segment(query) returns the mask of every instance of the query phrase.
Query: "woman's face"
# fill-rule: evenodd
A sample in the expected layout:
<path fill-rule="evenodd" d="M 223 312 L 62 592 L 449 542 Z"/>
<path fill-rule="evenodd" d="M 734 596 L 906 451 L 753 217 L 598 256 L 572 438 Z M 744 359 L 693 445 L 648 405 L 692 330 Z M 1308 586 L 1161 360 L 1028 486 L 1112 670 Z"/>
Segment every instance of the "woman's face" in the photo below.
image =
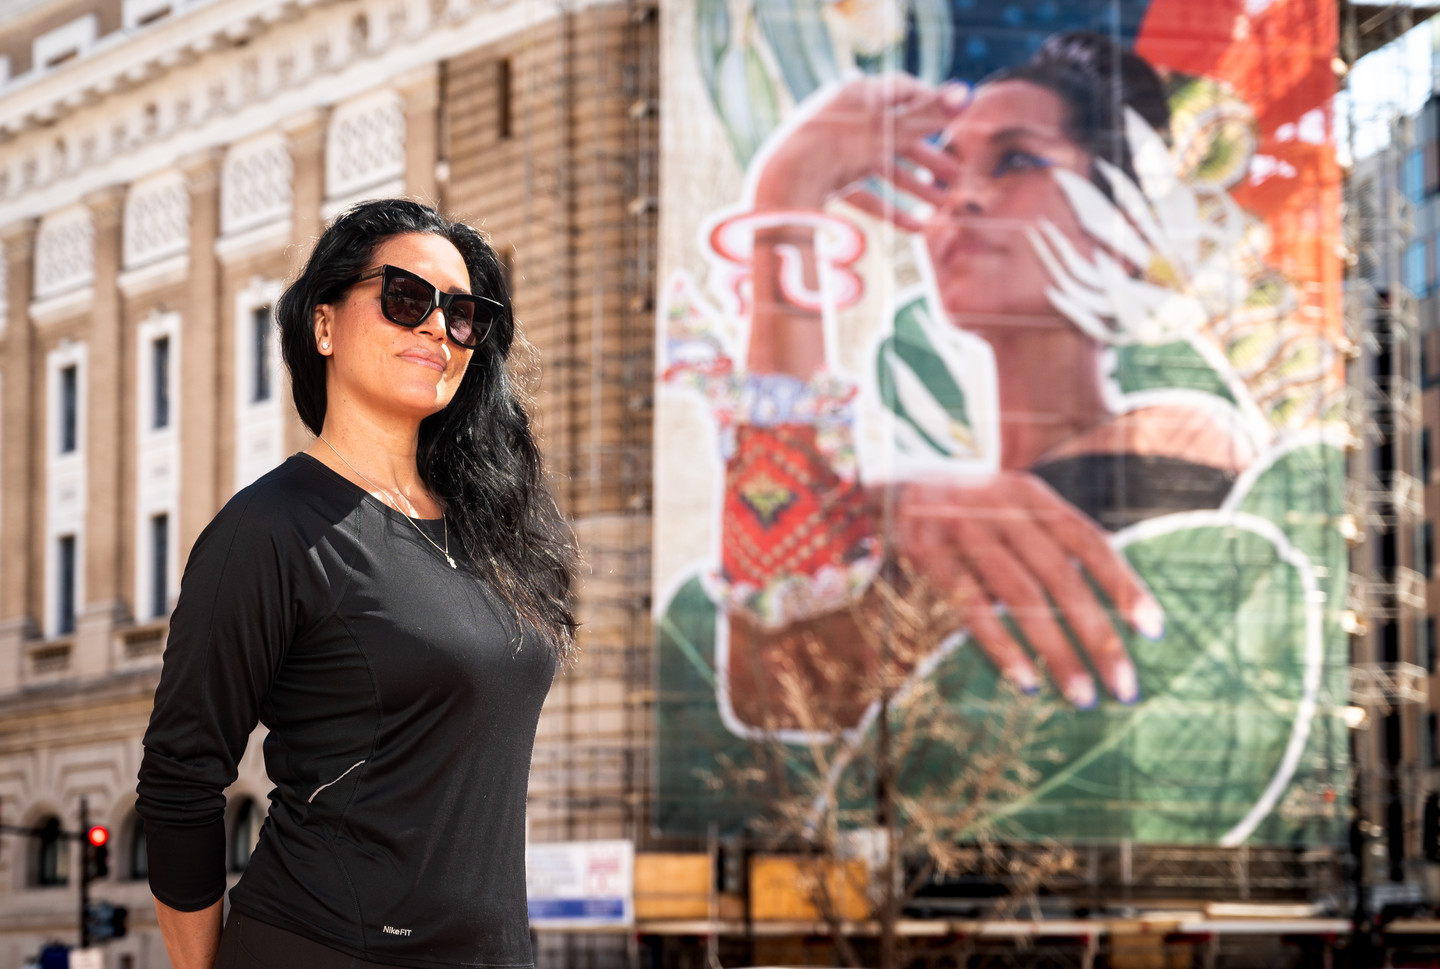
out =
<path fill-rule="evenodd" d="M 1010 80 L 979 87 L 971 104 L 944 131 L 944 148 L 960 165 L 943 202 L 926 222 L 924 233 L 942 301 L 955 324 L 970 330 L 1024 323 L 1012 317 L 1055 317 L 1044 292 L 1051 280 L 1026 236 L 1026 230 L 1048 219 L 1087 256 L 1092 249 L 1051 171 L 1060 167 L 1089 178 L 1091 156 L 1066 135 L 1067 108 L 1058 95 L 1028 81 Z"/>
<path fill-rule="evenodd" d="M 394 324 L 383 316 L 380 299 L 382 282 L 379 276 L 355 284 L 333 304 L 324 304 L 316 309 L 315 336 L 319 352 L 330 359 L 327 369 L 327 408 L 333 412 L 337 408 L 360 408 L 372 414 L 402 416 L 418 421 L 444 408 L 453 397 L 465 373 L 472 353 L 449 340 L 442 309 L 437 308 L 414 329 Z M 414 233 L 391 237 L 378 245 L 367 268 L 390 265 L 415 273 L 447 293 L 470 293 L 469 273 L 459 250 L 443 236 Z"/>

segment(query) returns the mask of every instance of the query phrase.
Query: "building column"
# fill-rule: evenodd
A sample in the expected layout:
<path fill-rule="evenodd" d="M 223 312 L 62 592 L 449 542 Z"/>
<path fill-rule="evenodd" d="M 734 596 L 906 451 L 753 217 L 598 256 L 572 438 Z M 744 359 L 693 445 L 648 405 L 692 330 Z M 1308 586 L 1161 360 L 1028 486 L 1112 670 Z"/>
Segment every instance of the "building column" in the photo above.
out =
<path fill-rule="evenodd" d="M 36 634 L 42 591 L 30 565 L 36 538 L 33 523 L 37 520 L 39 478 L 33 465 L 34 441 L 44 411 L 34 396 L 44 382 L 37 380 L 38 363 L 35 359 L 34 334 L 28 315 L 33 283 L 33 260 L 37 220 L 27 219 L 0 228 L 0 257 L 6 268 L 5 332 L 0 341 L 0 409 L 0 546 L 9 553 L 0 557 L 0 693 L 9 693 L 18 687 L 24 659 L 24 643 Z"/>
<path fill-rule="evenodd" d="M 189 263 L 184 316 L 181 322 L 179 401 L 179 471 L 178 546 L 182 559 L 229 494 L 220 481 L 220 443 L 225 435 L 219 434 L 221 380 L 220 299 L 221 293 L 219 263 L 215 248 L 220 226 L 220 184 L 222 152 L 210 149 L 181 159 L 179 165 L 187 179 L 190 218 Z"/>
<path fill-rule="evenodd" d="M 297 276 L 324 227 L 322 211 L 326 196 L 326 145 L 330 112 L 329 108 L 317 108 L 286 119 L 281 126 L 287 138 L 292 162 L 292 244 L 287 255 L 290 278 Z"/>
<path fill-rule="evenodd" d="M 431 63 L 399 77 L 396 84 L 404 105 L 406 158 L 405 175 L 405 191 L 408 196 L 439 208 L 441 203 L 437 174 L 439 151 L 440 70 L 438 64 Z"/>
<path fill-rule="evenodd" d="M 89 195 L 83 200 L 91 212 L 94 235 L 94 294 L 87 333 L 87 405 L 84 451 L 87 485 L 86 524 L 84 546 L 84 602 L 78 612 L 71 672 L 82 678 L 107 671 L 116 624 L 128 613 L 120 585 L 123 573 L 123 530 L 128 520 L 122 500 L 127 442 L 133 438 L 124 393 L 122 356 L 128 350 L 122 338 L 121 299 L 118 283 L 122 257 L 122 217 L 125 195 L 124 186 L 113 186 Z"/>
<path fill-rule="evenodd" d="M 292 163 L 292 235 L 287 255 L 289 279 L 297 278 L 324 227 L 322 211 L 326 196 L 326 147 L 330 110 L 324 108 L 305 112 L 286 120 L 282 125 L 288 139 Z M 301 421 L 287 392 L 284 434 L 284 449 L 287 454 L 307 448 L 313 439 Z"/>

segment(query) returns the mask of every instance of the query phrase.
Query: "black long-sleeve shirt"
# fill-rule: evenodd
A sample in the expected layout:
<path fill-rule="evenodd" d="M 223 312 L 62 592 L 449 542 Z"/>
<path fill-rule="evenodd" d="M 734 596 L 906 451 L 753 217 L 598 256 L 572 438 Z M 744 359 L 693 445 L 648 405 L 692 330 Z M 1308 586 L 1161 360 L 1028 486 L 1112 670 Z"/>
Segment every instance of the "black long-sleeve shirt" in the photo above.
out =
<path fill-rule="evenodd" d="M 269 728 L 263 755 L 274 788 L 260 840 L 230 902 L 243 913 L 369 961 L 407 967 L 531 965 L 524 877 L 524 821 L 528 772 L 538 717 L 556 668 L 552 655 L 532 629 L 521 636 L 514 612 L 463 565 L 454 571 L 407 519 L 314 459 L 299 454 L 235 496 L 204 531 L 190 554 L 174 614 L 139 777 L 137 810 L 145 821 L 151 887 L 158 900 L 180 910 L 200 910 L 223 897 L 225 882 L 224 795 L 257 720 Z M 440 520 L 419 523 L 438 545 L 446 542 Z"/>

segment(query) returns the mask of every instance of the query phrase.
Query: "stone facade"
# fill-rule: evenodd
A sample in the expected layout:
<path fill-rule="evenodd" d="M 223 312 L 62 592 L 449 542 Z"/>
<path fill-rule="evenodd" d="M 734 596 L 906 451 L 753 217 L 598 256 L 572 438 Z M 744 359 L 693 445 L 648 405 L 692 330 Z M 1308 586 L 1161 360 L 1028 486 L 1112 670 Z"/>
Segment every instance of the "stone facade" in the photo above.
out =
<path fill-rule="evenodd" d="M 486 230 L 510 267 L 518 318 L 539 356 L 535 411 L 562 505 L 575 518 L 590 564 L 581 598 L 583 659 L 556 684 L 542 722 L 532 793 L 532 838 L 643 836 L 648 703 L 649 443 L 653 296 L 656 13 L 644 5 L 476 0 L 31 0 L 0 28 L 0 450 L 0 821 L 35 826 L 52 817 L 75 830 L 81 801 L 113 831 L 109 875 L 91 885 L 91 896 L 130 908 L 129 935 L 104 947 L 107 968 L 167 966 L 138 858 L 133 779 L 185 553 L 216 510 L 237 489 L 310 442 L 290 402 L 269 310 L 327 219 L 356 199 L 399 193 L 434 202 Z M 76 941 L 78 849 L 71 846 L 64 880 L 34 838 L 0 836 L 0 965 L 20 965 L 47 940 Z M 228 800 L 237 866 L 246 854 L 268 786 L 255 737 Z"/>

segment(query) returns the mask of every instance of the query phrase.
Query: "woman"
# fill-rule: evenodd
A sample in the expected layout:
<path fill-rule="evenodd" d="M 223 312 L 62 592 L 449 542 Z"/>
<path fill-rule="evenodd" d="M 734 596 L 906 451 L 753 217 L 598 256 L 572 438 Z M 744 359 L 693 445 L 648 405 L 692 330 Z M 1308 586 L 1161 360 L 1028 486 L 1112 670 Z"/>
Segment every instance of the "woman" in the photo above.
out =
<path fill-rule="evenodd" d="M 173 965 L 180 969 L 269 965 L 346 966 L 529 965 L 531 960 L 524 885 L 524 815 L 529 762 L 539 712 L 556 667 L 570 651 L 574 621 L 568 604 L 574 543 L 542 481 L 540 454 L 505 363 L 517 334 L 496 254 L 474 230 L 413 201 L 381 200 L 359 204 L 333 222 L 276 309 L 298 414 L 317 437 L 314 444 L 233 497 L 200 536 L 186 565 L 137 786 L 158 917 Z M 225 877 L 224 794 L 257 720 L 268 727 L 264 762 L 275 787 L 261 838 L 231 899 L 231 918 L 220 934 Z"/>
<path fill-rule="evenodd" d="M 991 77 L 972 92 L 960 84 L 935 89 L 907 75 L 856 80 L 823 99 L 769 146 L 752 174 L 754 211 L 782 224 L 756 230 L 753 263 L 753 316 L 748 355 L 749 381 L 813 380 L 828 369 L 821 314 L 803 296 L 817 287 L 815 232 L 803 217 L 840 197 L 923 237 L 945 323 L 980 337 L 994 355 L 999 415 L 999 469 L 965 481 L 935 474 L 868 490 L 825 475 L 811 476 L 814 501 L 836 517 L 891 519 L 889 553 L 929 581 L 958 609 L 971 638 L 1018 687 L 1032 693 L 1045 673 L 1077 708 L 1091 708 L 1104 690 L 1125 703 L 1139 699 L 1136 673 L 1094 584 L 1134 629 L 1154 639 L 1164 630 L 1162 610 L 1101 530 L 1167 511 L 1216 506 L 1253 454 L 1205 411 L 1170 404 L 1117 412 L 1106 393 L 1105 348 L 1054 306 L 1053 279 L 1033 239 L 1044 224 L 1085 259 L 1094 256 L 1097 243 L 1081 224 L 1057 173 L 1068 172 L 1109 191 L 1100 160 L 1135 178 L 1120 109 L 1128 107 L 1161 133 L 1169 122 L 1163 85 L 1152 68 L 1099 33 L 1073 32 L 1051 37 L 1030 63 Z M 768 686 L 784 662 L 824 679 L 803 644 L 816 639 L 833 646 L 856 639 L 845 613 L 812 616 L 781 629 L 732 610 L 727 637 L 729 701 L 741 721 L 772 729 L 778 724 Z M 774 525 L 726 497 L 725 553 Z M 922 204 L 907 208 L 875 191 L 877 178 Z M 861 543 L 831 544 L 836 564 L 861 555 Z M 787 282 L 787 266 L 800 260 L 807 274 L 803 288 Z M 743 452 L 730 462 L 729 485 L 746 486 L 733 470 L 752 462 Z M 812 692 L 843 693 L 843 684 L 820 682 Z M 764 448 L 783 450 L 768 428 Z M 750 439 L 744 427 L 734 432 L 742 450 Z"/>

